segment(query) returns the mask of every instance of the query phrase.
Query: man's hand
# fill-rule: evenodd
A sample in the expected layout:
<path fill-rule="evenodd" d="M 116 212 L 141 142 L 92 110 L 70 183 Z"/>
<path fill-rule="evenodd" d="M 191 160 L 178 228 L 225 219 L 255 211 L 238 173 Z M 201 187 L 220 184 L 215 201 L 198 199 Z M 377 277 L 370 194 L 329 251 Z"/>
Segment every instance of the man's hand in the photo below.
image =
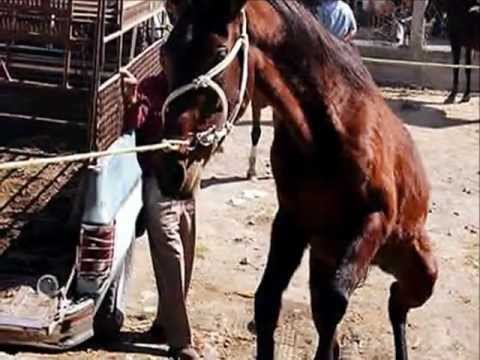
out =
<path fill-rule="evenodd" d="M 138 100 L 138 81 L 133 74 L 132 74 L 126 69 L 121 69 L 120 72 L 121 79 L 122 95 L 123 96 L 125 105 L 127 106 L 135 104 Z"/>
<path fill-rule="evenodd" d="M 356 32 L 352 30 L 348 32 L 344 38 L 344 41 L 349 42 L 351 42 L 356 33 Z"/>

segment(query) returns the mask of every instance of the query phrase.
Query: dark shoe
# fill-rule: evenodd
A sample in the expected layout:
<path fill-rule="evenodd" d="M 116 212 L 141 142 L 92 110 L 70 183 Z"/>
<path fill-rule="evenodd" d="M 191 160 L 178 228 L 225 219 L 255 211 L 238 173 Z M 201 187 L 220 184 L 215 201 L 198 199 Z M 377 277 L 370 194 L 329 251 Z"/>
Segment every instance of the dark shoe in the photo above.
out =
<path fill-rule="evenodd" d="M 169 356 L 175 360 L 200 360 L 200 358 L 196 351 L 194 350 L 192 346 L 185 346 L 187 347 L 179 348 L 171 348 L 169 352 Z"/>
<path fill-rule="evenodd" d="M 164 328 L 160 323 L 156 322 L 154 322 L 150 329 L 147 332 L 152 341 L 154 341 L 157 343 L 161 344 L 165 344 L 167 343 L 167 339 L 166 334 Z"/>

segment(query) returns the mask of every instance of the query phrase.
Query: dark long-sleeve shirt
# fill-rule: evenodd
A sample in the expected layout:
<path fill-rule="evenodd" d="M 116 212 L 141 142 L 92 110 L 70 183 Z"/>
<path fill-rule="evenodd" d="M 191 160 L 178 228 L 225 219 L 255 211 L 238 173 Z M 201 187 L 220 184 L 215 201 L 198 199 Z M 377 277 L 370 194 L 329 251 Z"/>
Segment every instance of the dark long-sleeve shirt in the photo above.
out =
<path fill-rule="evenodd" d="M 164 103 L 168 95 L 168 86 L 166 77 L 163 72 L 158 75 L 144 79 L 139 85 L 138 90 L 138 101 L 126 108 L 124 123 L 126 131 L 136 130 L 137 140 L 137 145 L 146 145 L 156 143 L 161 141 L 163 128 L 161 111 Z M 152 169 L 152 152 L 138 153 L 138 159 L 144 174 L 148 174 Z"/>

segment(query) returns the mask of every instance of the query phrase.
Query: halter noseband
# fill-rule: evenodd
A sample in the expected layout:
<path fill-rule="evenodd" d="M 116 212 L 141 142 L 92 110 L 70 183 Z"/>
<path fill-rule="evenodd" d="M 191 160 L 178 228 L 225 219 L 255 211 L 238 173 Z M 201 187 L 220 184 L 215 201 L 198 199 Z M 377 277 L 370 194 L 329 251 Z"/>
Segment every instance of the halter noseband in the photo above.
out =
<path fill-rule="evenodd" d="M 206 130 L 201 132 L 195 133 L 195 137 L 199 144 L 205 146 L 216 145 L 226 137 L 233 127 L 244 100 L 247 85 L 248 75 L 248 65 L 249 39 L 247 31 L 247 18 L 244 10 L 241 11 L 242 21 L 241 34 L 228 54 L 225 58 L 205 74 L 201 75 L 194 79 L 189 83 L 174 90 L 167 98 L 162 109 L 162 116 L 163 122 L 165 125 L 166 114 L 169 104 L 179 97 L 188 92 L 197 90 L 201 88 L 210 88 L 217 94 L 220 99 L 222 104 L 223 122 L 220 127 L 213 126 Z M 229 116 L 229 108 L 227 96 L 221 86 L 213 79 L 224 71 L 235 59 L 242 48 L 244 52 L 242 68 L 242 74 L 238 102 Z"/>

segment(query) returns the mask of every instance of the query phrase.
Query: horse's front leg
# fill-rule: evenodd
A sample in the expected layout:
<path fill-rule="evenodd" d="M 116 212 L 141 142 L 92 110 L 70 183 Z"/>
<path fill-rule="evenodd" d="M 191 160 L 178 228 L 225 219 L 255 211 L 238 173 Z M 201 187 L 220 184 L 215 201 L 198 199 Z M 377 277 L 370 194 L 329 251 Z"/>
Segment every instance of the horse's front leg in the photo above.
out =
<path fill-rule="evenodd" d="M 247 179 L 253 179 L 257 177 L 256 162 L 257 164 L 257 149 L 260 137 L 261 137 L 261 115 L 262 105 L 254 98 L 252 101 L 252 121 L 251 140 L 252 144 L 251 149 L 249 160 L 249 167 L 247 173 Z"/>
<path fill-rule="evenodd" d="M 455 100 L 458 90 L 459 73 L 459 69 L 460 68 L 457 67 L 453 68 L 453 87 L 451 92 L 445 101 L 445 104 L 451 104 L 455 102 Z M 461 47 L 458 45 L 454 44 L 454 41 L 451 41 L 452 45 L 451 44 L 453 60 L 454 65 L 458 65 L 460 62 Z"/>
<path fill-rule="evenodd" d="M 340 356 L 340 349 L 336 337 L 336 330 L 346 311 L 350 296 L 361 281 L 365 279 L 369 267 L 385 235 L 385 228 L 382 215 L 376 213 L 367 217 L 360 233 L 352 239 L 342 257 L 337 263 L 336 269 L 326 265 L 323 261 L 323 249 L 312 244 L 310 259 L 310 282 L 312 314 L 319 336 L 319 343 L 314 360 L 337 360 Z"/>
<path fill-rule="evenodd" d="M 462 102 L 466 102 L 470 101 L 471 81 L 471 71 L 470 67 L 465 69 L 466 81 L 466 86 L 464 95 L 461 101 Z M 465 53 L 465 64 L 468 66 L 472 64 L 472 49 L 469 47 L 467 47 Z"/>
<path fill-rule="evenodd" d="M 285 290 L 293 274 L 300 264 L 305 249 L 307 244 L 306 239 L 291 221 L 291 218 L 280 209 L 277 213 L 272 226 L 271 242 L 267 265 L 260 284 L 255 295 L 255 324 L 257 335 L 257 360 L 272 360 L 274 357 L 274 332 L 276 328 L 281 306 L 281 299 L 283 291 Z"/>
<path fill-rule="evenodd" d="M 410 238 L 398 240 L 394 246 L 393 255 L 396 258 L 389 264 L 380 264 L 382 267 L 390 269 L 390 273 L 394 275 L 397 281 L 393 283 L 390 289 L 389 307 L 389 316 L 393 328 L 396 352 L 396 360 L 408 360 L 406 337 L 407 315 L 410 310 L 421 306 L 429 299 L 432 294 L 438 275 L 438 267 L 432 251 L 430 240 L 426 232 L 423 231 L 419 234 L 414 236 L 414 240 Z"/>

